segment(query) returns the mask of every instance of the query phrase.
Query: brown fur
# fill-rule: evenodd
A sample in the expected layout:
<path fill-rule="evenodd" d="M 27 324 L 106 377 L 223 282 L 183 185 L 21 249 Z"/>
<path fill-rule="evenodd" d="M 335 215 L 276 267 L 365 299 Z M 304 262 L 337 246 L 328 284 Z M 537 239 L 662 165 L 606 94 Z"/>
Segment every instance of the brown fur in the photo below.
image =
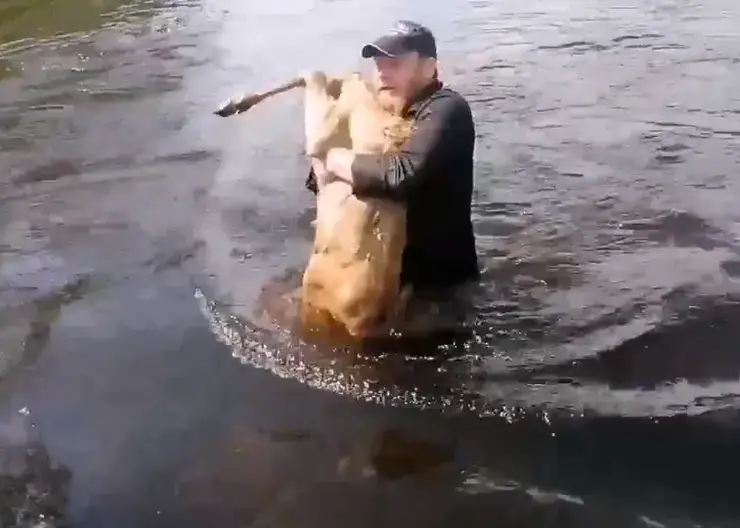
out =
<path fill-rule="evenodd" d="M 399 305 L 401 258 L 405 246 L 406 212 L 403 204 L 379 199 L 359 198 L 353 194 L 349 184 L 338 180 L 325 181 L 326 175 L 317 174 L 318 185 L 316 231 L 312 254 L 303 278 L 301 319 L 306 330 L 333 331 L 338 325 L 353 338 L 367 337 L 392 320 Z M 305 145 L 308 155 L 320 157 L 333 147 L 351 148 L 355 153 L 379 154 L 398 149 L 410 134 L 410 124 L 385 108 L 373 90 L 357 74 L 341 79 L 330 79 L 320 72 L 306 77 L 305 100 L 307 127 L 320 127 L 312 144 Z"/>
<path fill-rule="evenodd" d="M 317 171 L 318 188 L 316 230 L 312 253 L 303 277 L 300 316 L 304 331 L 339 337 L 364 338 L 386 330 L 403 304 L 399 291 L 402 253 L 406 243 L 406 210 L 403 204 L 382 199 L 359 198 L 353 194 L 350 185 Z M 339 147 L 351 149 L 354 153 L 379 154 L 399 149 L 410 135 L 412 124 L 398 117 L 398 105 L 393 101 L 385 101 L 356 74 L 341 78 L 330 78 L 321 72 L 315 72 L 287 83 L 270 91 L 230 101 L 214 113 L 223 117 L 243 112 L 268 97 L 299 87 L 305 87 L 305 128 L 314 132 L 311 139 L 307 138 L 306 154 L 321 159 L 329 149 Z"/>

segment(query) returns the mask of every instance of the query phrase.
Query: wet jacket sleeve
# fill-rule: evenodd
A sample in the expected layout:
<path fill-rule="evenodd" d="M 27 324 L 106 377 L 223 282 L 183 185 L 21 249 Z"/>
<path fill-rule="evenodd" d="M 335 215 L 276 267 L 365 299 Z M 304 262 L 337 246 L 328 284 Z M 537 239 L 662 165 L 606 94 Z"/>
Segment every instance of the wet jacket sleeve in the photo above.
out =
<path fill-rule="evenodd" d="M 373 196 L 405 201 L 414 190 L 432 175 L 439 171 L 434 168 L 456 154 L 456 150 L 465 131 L 460 128 L 466 125 L 461 118 L 464 113 L 455 98 L 441 97 L 430 102 L 417 118 L 413 133 L 400 152 L 383 155 L 357 155 L 352 166 L 353 180 L 353 192 L 359 196 Z"/>

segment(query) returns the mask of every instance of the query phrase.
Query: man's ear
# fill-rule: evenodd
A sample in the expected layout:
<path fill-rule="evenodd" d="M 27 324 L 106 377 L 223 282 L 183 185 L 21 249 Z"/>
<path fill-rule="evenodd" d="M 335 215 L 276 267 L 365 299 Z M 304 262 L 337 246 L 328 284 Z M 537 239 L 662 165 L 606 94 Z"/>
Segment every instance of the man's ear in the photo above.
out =
<path fill-rule="evenodd" d="M 433 58 L 424 58 L 422 65 L 424 76 L 431 79 L 438 79 L 441 73 L 439 63 L 437 59 Z"/>

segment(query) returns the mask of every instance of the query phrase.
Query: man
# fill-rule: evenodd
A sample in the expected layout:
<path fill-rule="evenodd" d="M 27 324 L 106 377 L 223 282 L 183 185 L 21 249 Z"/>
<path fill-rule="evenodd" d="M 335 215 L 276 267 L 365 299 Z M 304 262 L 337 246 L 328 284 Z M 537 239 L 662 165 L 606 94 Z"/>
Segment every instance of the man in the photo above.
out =
<path fill-rule="evenodd" d="M 407 245 L 404 251 L 401 279 L 403 286 L 410 285 L 414 294 L 444 290 L 479 278 L 479 273 L 471 215 L 475 132 L 470 106 L 460 94 L 442 85 L 438 78 L 436 41 L 430 30 L 414 22 L 399 21 L 392 32 L 363 47 L 361 56 L 374 59 L 376 82 L 380 93 L 403 100 L 403 115 L 414 120 L 414 131 L 401 152 L 381 156 L 355 155 L 349 149 L 331 149 L 326 157 L 324 169 L 335 177 L 348 182 L 357 196 L 377 197 L 403 201 L 407 208 Z M 313 192 L 317 192 L 313 168 L 305 185 Z"/>

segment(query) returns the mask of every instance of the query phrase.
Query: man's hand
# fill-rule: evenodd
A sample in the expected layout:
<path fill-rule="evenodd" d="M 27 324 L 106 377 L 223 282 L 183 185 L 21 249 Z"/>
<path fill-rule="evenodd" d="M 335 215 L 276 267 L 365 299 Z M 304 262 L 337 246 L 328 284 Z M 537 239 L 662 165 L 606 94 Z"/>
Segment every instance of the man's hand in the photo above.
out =
<path fill-rule="evenodd" d="M 320 189 L 332 181 L 339 180 L 351 184 L 351 160 L 349 166 L 350 170 L 346 171 L 342 166 L 349 161 L 344 159 L 345 152 L 354 157 L 351 151 L 344 149 L 330 149 L 326 157 L 312 157 L 310 158 L 317 188 Z M 338 173 L 328 167 L 330 162 L 334 168 L 341 172 Z"/>
<path fill-rule="evenodd" d="M 325 159 L 313 157 L 310 159 L 317 189 L 320 190 L 328 183 L 333 179 L 332 175 L 328 173 L 324 160 Z"/>
<path fill-rule="evenodd" d="M 350 150 L 345 148 L 335 148 L 328 151 L 325 162 L 325 170 L 333 175 L 338 179 L 345 181 L 351 185 L 353 184 L 352 167 L 355 157 L 354 153 Z"/>

